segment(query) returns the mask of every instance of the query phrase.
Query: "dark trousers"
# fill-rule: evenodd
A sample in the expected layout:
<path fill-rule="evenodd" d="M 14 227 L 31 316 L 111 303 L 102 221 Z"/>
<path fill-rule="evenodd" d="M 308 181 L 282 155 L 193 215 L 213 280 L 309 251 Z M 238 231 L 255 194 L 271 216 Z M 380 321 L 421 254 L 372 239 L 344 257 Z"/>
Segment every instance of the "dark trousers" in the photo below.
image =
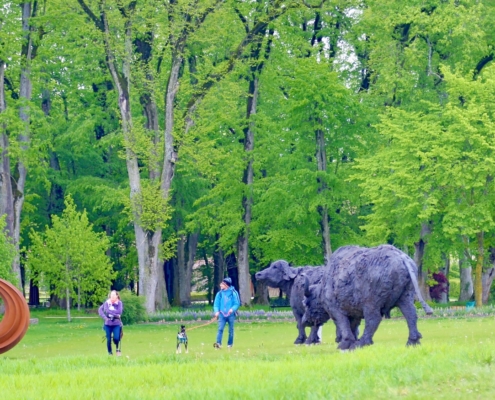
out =
<path fill-rule="evenodd" d="M 120 336 L 121 332 L 121 325 L 113 326 L 104 325 L 104 329 L 106 334 L 107 342 L 107 349 L 109 354 L 112 354 L 112 344 L 111 346 L 112 337 L 113 335 L 113 341 L 116 347 L 116 349 L 119 349 Z"/>

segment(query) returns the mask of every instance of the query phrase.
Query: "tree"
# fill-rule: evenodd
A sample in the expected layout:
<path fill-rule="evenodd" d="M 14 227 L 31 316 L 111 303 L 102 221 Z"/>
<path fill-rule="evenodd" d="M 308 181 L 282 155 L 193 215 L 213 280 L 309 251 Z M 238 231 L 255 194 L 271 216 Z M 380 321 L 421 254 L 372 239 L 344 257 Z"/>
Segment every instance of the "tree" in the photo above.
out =
<path fill-rule="evenodd" d="M 389 241 L 399 246 L 415 246 L 415 260 L 418 265 L 420 285 L 425 296 L 430 292 L 426 289 L 427 273 L 424 257 L 428 254 L 428 242 L 434 234 L 446 238 L 442 228 L 444 221 L 442 211 L 447 210 L 445 184 L 437 180 L 436 162 L 443 162 L 441 155 L 431 155 L 432 146 L 436 145 L 431 135 L 437 138 L 451 130 L 440 122 L 450 111 L 445 112 L 446 104 L 455 101 L 448 93 L 446 72 L 449 68 L 464 76 L 469 76 L 482 65 L 491 51 L 489 30 L 491 9 L 481 2 L 435 1 L 429 3 L 411 2 L 406 6 L 400 2 L 376 0 L 368 2 L 359 25 L 364 31 L 356 31 L 355 46 L 364 49 L 360 53 L 366 54 L 367 90 L 372 91 L 377 105 L 388 107 L 381 112 L 382 122 L 376 125 L 381 140 L 374 153 L 360 160 L 358 174 L 363 190 L 373 207 L 373 213 L 367 217 L 364 228 L 373 242 Z M 454 244 L 462 243 L 461 237 L 443 239 L 435 243 L 452 243 L 452 248 L 442 250 L 448 253 L 454 250 L 461 254 Z M 450 206 L 450 211 L 459 213 L 459 206 L 454 201 Z M 478 235 L 477 243 L 483 242 Z M 447 162 L 445 168 L 451 168 Z"/>
<path fill-rule="evenodd" d="M 32 161 L 29 153 L 32 131 L 31 122 L 32 78 L 31 74 L 35 57 L 44 33 L 41 24 L 35 19 L 44 11 L 39 9 L 37 1 L 26 1 L 19 4 L 21 12 L 19 16 L 13 8 L 17 6 L 11 2 L 2 2 L 1 7 L 5 12 L 6 20 L 0 19 L 0 26 L 4 31 L 3 24 L 7 25 L 7 37 L 2 37 L 2 48 L 4 42 L 12 41 L 0 52 L 0 114 L 7 117 L 0 122 L 0 146 L 2 150 L 0 164 L 0 215 L 6 215 L 6 231 L 15 246 L 17 251 L 12 268 L 19 286 L 23 291 L 23 284 L 19 254 L 21 226 L 21 216 L 25 199 L 24 193 L 29 166 Z M 5 84 L 7 84 L 10 97 L 17 102 L 18 119 L 11 113 L 6 113 L 7 103 Z M 5 70 L 8 62 L 12 64 L 12 74 L 7 77 Z M 12 27 L 12 20 L 20 24 L 20 29 Z M 21 47 L 14 50 L 12 43 Z"/>
<path fill-rule="evenodd" d="M 71 305 L 71 300 L 75 300 L 79 310 L 82 303 L 96 303 L 106 296 L 114 274 L 111 264 L 106 253 L 110 243 L 104 233 L 95 233 L 92 226 L 88 221 L 86 211 L 78 212 L 71 197 L 67 196 L 65 200 L 65 208 L 61 217 L 53 216 L 52 221 L 52 227 L 46 227 L 44 233 L 31 232 L 32 245 L 29 251 L 28 264 L 31 272 L 36 273 L 37 279 L 48 287 L 53 288 L 53 293 L 66 300 L 67 319 L 71 321 L 70 311 Z"/>

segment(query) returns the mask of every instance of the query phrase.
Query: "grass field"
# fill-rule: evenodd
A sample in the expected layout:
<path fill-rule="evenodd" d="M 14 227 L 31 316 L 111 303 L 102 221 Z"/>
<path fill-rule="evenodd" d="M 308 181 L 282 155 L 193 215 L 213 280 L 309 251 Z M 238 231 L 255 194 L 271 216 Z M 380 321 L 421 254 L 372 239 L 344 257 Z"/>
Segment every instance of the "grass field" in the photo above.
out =
<path fill-rule="evenodd" d="M 318 346 L 296 346 L 292 344 L 297 334 L 294 322 L 237 323 L 234 349 L 215 350 L 212 346 L 217 331 L 214 324 L 189 331 L 190 353 L 175 355 L 175 341 L 178 325 L 137 325 L 126 327 L 123 345 L 123 357 L 107 357 L 100 319 L 81 319 L 68 323 L 62 319 L 50 319 L 40 315 L 39 325 L 33 325 L 17 347 L 0 356 L 0 391 L 2 399 L 89 399 L 93 398 L 144 399 L 170 398 L 177 399 L 373 399 L 403 398 L 408 399 L 495 399 L 493 376 L 495 369 L 495 318 L 443 319 L 423 319 L 418 322 L 424 338 L 421 346 L 406 349 L 407 329 L 404 319 L 384 320 L 374 338 L 375 345 L 351 352 L 341 352 L 336 349 L 334 327 L 332 323 L 325 325 L 323 332 L 323 344 Z M 188 323 L 189 330 L 196 325 Z"/>

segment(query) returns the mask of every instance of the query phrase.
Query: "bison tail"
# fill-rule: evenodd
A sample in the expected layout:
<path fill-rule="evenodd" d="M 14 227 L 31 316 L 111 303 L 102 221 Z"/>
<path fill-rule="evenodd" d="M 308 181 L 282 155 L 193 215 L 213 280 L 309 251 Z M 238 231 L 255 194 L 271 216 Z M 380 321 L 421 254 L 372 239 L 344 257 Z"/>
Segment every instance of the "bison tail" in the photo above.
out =
<path fill-rule="evenodd" d="M 417 268 L 413 260 L 406 256 L 409 260 L 405 260 L 405 264 L 408 271 L 415 290 L 416 294 L 417 297 L 424 310 L 427 315 L 432 315 L 433 311 L 431 307 L 426 303 L 422 297 L 417 280 L 416 274 L 417 272 Z"/>
<path fill-rule="evenodd" d="M 433 313 L 433 309 L 422 299 L 420 299 L 420 302 L 424 310 L 427 315 L 432 315 Z"/>

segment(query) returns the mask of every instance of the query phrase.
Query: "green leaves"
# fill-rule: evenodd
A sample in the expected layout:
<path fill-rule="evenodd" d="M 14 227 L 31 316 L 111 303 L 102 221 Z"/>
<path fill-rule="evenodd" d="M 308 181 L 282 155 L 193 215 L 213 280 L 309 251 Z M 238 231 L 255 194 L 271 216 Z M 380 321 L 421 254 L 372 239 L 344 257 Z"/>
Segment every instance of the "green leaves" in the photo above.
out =
<path fill-rule="evenodd" d="M 16 282 L 16 276 L 12 272 L 11 266 L 15 256 L 15 246 L 11 242 L 5 232 L 5 215 L 0 217 L 0 278 L 7 280 L 18 286 L 18 282 Z"/>
<path fill-rule="evenodd" d="M 105 297 L 114 276 L 111 264 L 106 253 L 109 247 L 109 240 L 104 233 L 95 233 L 87 218 L 86 211 L 78 212 L 72 199 L 69 195 L 65 200 L 65 208 L 61 217 L 53 216 L 52 227 L 47 227 L 44 233 L 32 231 L 30 235 L 32 242 L 27 260 L 30 272 L 39 283 L 44 285 L 61 298 L 66 298 L 66 293 L 70 294 L 71 299 L 78 299 L 78 304 L 96 303 Z"/>

